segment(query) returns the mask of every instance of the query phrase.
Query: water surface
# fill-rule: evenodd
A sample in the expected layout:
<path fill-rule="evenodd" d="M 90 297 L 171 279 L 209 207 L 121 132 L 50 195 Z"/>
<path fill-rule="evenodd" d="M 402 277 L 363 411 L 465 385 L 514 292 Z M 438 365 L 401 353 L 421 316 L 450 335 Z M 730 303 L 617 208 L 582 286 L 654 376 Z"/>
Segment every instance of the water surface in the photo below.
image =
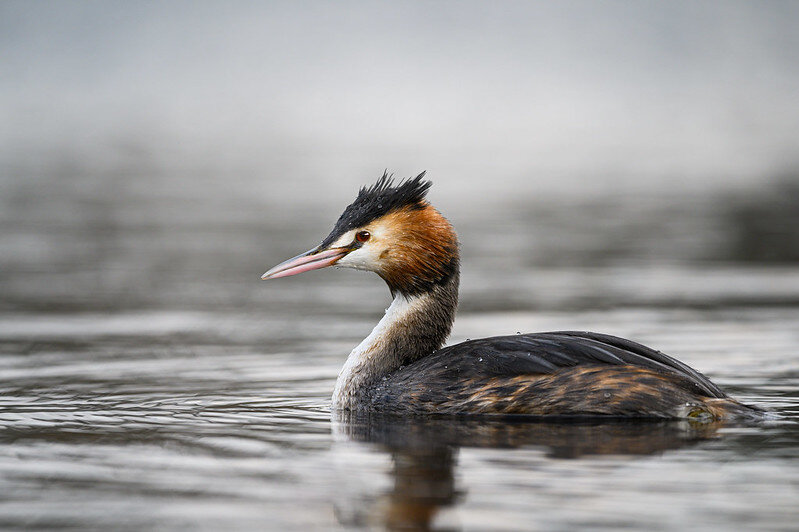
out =
<path fill-rule="evenodd" d="M 705 213 L 675 224 L 669 212 L 634 231 L 624 231 L 641 216 L 616 209 L 606 229 L 587 238 L 588 221 L 564 227 L 559 217 L 531 220 L 527 211 L 510 208 L 491 218 L 459 215 L 464 261 L 461 308 L 451 341 L 496 334 L 569 329 L 594 330 L 629 337 L 670 353 L 702 371 L 739 399 L 777 412 L 781 418 L 750 426 L 683 423 L 590 423 L 568 424 L 449 420 L 331 419 L 329 395 L 347 352 L 367 334 L 390 301 L 380 281 L 362 273 L 330 270 L 262 284 L 257 277 L 269 266 L 316 243 L 333 221 L 309 214 L 306 223 L 292 227 L 253 208 L 226 215 L 226 223 L 174 222 L 160 209 L 146 203 L 140 209 L 96 209 L 62 217 L 47 209 L 27 215 L 19 208 L 3 219 L 3 299 L 0 316 L 0 525 L 7 528 L 328 530 L 340 527 L 493 530 L 647 529 L 654 530 L 793 530 L 799 514 L 799 351 L 799 268 L 786 264 L 765 266 L 727 259 L 710 249 L 715 227 Z"/>

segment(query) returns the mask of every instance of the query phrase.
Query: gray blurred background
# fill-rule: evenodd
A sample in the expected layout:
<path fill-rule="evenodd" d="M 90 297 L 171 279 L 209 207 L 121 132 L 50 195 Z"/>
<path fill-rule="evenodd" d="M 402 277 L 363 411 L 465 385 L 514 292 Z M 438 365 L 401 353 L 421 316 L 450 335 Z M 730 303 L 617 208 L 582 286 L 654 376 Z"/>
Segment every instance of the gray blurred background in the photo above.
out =
<path fill-rule="evenodd" d="M 9 313 L 154 308 L 218 308 L 268 305 L 274 294 L 255 282 L 268 266 L 317 243 L 358 189 L 387 170 L 403 178 L 427 170 L 435 185 L 430 198 L 460 229 L 468 285 L 479 295 L 477 272 L 505 270 L 490 292 L 505 291 L 496 306 L 509 306 L 515 285 L 500 281 L 529 268 L 727 264 L 784 268 L 799 262 L 799 104 L 799 4 L 792 2 L 216 2 L 4 1 L 0 8 L 0 309 Z M 799 288 L 755 285 L 745 294 L 795 301 Z M 549 301 L 564 303 L 559 291 Z M 345 273 L 340 282 L 357 284 Z"/>
<path fill-rule="evenodd" d="M 344 525 L 374 526 L 403 508 L 442 510 L 444 528 L 501 528 L 675 530 L 793 529 L 797 521 L 799 282 L 799 2 L 483 1 L 268 2 L 1 0 L 0 5 L 0 528 L 102 530 L 332 530 Z M 639 340 L 698 368 L 739 400 L 785 414 L 784 423 L 696 432 L 657 424 L 632 431 L 552 430 L 496 433 L 521 449 L 464 449 L 458 461 L 426 452 L 445 443 L 437 428 L 421 456 L 386 455 L 386 443 L 347 445 L 347 431 L 330 424 L 330 394 L 345 355 L 367 335 L 390 301 L 380 278 L 352 270 L 328 270 L 267 282 L 258 280 L 267 268 L 319 243 L 360 186 L 373 182 L 385 169 L 402 178 L 427 170 L 434 184 L 428 197 L 458 228 L 462 254 L 461 300 L 450 342 L 517 331 L 594 330 Z M 573 461 L 583 450 L 615 455 Z M 686 444 L 699 446 L 685 453 L 663 451 Z"/>

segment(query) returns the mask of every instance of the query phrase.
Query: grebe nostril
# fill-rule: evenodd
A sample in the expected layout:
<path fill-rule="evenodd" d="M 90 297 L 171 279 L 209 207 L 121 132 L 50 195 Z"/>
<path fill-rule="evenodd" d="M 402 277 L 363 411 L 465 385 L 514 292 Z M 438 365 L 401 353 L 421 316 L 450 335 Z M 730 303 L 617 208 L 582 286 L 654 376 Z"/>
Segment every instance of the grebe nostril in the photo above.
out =
<path fill-rule="evenodd" d="M 373 271 L 385 280 L 394 299 L 375 329 L 350 353 L 336 382 L 332 403 L 335 409 L 376 411 L 404 415 L 520 415 L 569 417 L 604 416 L 632 418 L 684 418 L 701 421 L 758 415 L 761 411 L 731 399 L 705 376 L 670 356 L 629 340 L 597 333 L 575 331 L 521 334 L 473 340 L 442 348 L 452 326 L 458 301 L 459 259 L 457 236 L 450 223 L 425 200 L 431 184 L 422 174 L 397 183 L 385 173 L 373 186 L 362 188 L 354 202 L 346 208 L 327 237 L 315 248 L 267 270 L 262 279 L 285 277 L 333 265 Z"/>

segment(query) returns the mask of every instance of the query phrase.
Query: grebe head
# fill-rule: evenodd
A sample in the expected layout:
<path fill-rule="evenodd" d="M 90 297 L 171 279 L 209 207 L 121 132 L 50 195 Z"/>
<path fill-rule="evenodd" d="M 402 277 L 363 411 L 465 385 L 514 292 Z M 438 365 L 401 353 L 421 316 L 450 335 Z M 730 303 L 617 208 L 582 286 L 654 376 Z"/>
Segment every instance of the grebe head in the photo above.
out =
<path fill-rule="evenodd" d="M 386 172 L 373 186 L 361 188 L 355 201 L 346 208 L 327 237 L 317 247 L 275 266 L 261 276 L 264 280 L 293 275 L 334 265 L 376 272 L 385 280 L 393 294 L 409 296 L 422 294 L 450 281 L 458 271 L 458 251 L 457 236 L 448 221 L 424 199 L 432 183 L 424 179 L 424 172 L 416 177 L 396 183 Z"/>

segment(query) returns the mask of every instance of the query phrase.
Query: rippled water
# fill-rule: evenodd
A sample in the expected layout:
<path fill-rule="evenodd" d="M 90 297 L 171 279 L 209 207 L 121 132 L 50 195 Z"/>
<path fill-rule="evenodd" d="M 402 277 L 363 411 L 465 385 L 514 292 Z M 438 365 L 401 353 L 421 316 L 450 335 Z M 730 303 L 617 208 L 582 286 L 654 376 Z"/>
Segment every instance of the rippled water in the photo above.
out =
<path fill-rule="evenodd" d="M 672 354 L 704 372 L 739 399 L 775 411 L 781 417 L 752 426 L 694 425 L 683 423 L 599 423 L 565 424 L 450 420 L 330 419 L 329 399 L 337 372 L 348 352 L 369 331 L 389 302 L 381 282 L 359 272 L 327 271 L 262 284 L 256 279 L 269 265 L 312 245 L 333 221 L 311 216 L 302 228 L 267 219 L 260 225 L 245 216 L 232 225 L 208 226 L 111 217 L 116 226 L 72 216 L 67 224 L 40 211 L 34 224 L 18 209 L 4 219 L 3 297 L 0 332 L 0 527 L 107 529 L 221 529 L 324 530 L 339 527 L 395 528 L 408 527 L 477 530 L 568 530 L 580 527 L 664 530 L 792 530 L 799 516 L 799 268 L 697 260 L 656 260 L 703 248 L 709 225 L 695 223 L 658 248 L 657 221 L 620 247 L 649 261 L 590 261 L 570 254 L 540 257 L 555 246 L 530 226 L 523 213 L 510 210 L 489 223 L 469 216 L 457 221 L 464 247 L 462 306 L 451 341 L 517 331 L 587 329 L 629 337 Z M 572 226 L 560 233 L 566 250 L 586 236 Z"/>

